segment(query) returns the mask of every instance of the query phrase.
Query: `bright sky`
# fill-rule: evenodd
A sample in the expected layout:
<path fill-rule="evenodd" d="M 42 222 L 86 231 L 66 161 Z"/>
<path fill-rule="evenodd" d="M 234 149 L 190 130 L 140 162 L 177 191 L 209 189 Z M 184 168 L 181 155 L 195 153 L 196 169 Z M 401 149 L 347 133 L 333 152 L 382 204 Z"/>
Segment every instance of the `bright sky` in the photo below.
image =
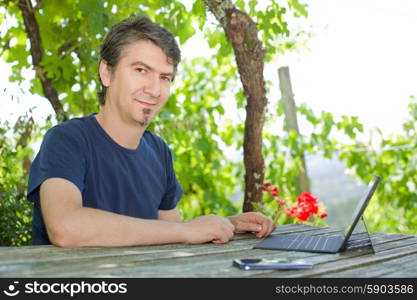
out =
<path fill-rule="evenodd" d="M 417 0 L 321 0 L 308 2 L 310 6 L 308 22 L 316 26 L 315 35 L 309 43 L 310 52 L 296 53 L 286 56 L 280 64 L 289 66 L 296 103 L 304 102 L 317 111 L 322 110 L 330 111 L 335 115 L 357 115 L 363 123 L 370 127 L 379 127 L 386 133 L 399 133 L 402 122 L 407 117 L 407 106 L 411 95 L 417 96 Z"/>
<path fill-rule="evenodd" d="M 336 116 L 343 114 L 359 116 L 361 121 L 368 127 L 380 127 L 387 133 L 398 133 L 407 114 L 406 108 L 411 94 L 417 96 L 417 1 L 413 0 L 322 0 L 318 1 L 309 1 L 309 17 L 306 22 L 314 26 L 312 30 L 315 35 L 308 44 L 310 51 L 288 54 L 280 58 L 276 64 L 268 66 L 265 71 L 266 78 L 276 82 L 275 90 L 279 98 L 277 70 L 278 66 L 289 66 L 296 103 L 306 103 L 316 111 L 325 110 L 331 112 Z M 33 96 L 27 91 L 29 84 L 25 83 L 19 86 L 8 82 L 7 78 L 11 68 L 0 60 L 1 77 L 0 84 L 0 92 L 7 88 L 6 96 L 0 102 L 0 122 L 9 119 L 13 120 L 31 106 L 39 106 L 37 116 L 53 111 L 45 99 Z M 20 99 L 20 103 L 10 101 L 11 94 Z M 186 54 L 196 49 L 183 49 Z M 19 87 L 26 91 L 24 94 L 20 92 Z"/>

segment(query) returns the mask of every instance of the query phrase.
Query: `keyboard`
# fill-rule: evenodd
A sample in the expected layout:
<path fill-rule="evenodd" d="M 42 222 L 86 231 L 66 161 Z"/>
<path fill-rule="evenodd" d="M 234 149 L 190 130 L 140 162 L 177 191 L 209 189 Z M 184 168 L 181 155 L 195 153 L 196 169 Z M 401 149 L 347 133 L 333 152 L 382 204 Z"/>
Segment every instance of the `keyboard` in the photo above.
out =
<path fill-rule="evenodd" d="M 320 252 L 337 253 L 340 249 L 343 242 L 343 237 L 338 235 L 326 236 L 324 235 L 314 236 L 302 234 L 275 234 L 277 235 L 272 235 L 265 239 L 261 242 L 257 244 L 254 248 L 266 249 L 289 250 L 305 251 L 314 252 Z"/>

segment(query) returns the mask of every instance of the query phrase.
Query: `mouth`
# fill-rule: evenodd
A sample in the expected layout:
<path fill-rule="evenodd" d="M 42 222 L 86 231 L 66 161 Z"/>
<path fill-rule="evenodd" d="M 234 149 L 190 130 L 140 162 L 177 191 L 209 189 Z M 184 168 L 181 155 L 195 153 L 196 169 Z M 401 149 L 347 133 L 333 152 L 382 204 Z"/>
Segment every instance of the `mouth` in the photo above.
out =
<path fill-rule="evenodd" d="M 138 102 L 142 105 L 146 107 L 154 107 L 158 105 L 158 100 L 145 94 L 141 94 L 134 97 L 134 100 Z"/>
<path fill-rule="evenodd" d="M 136 99 L 134 99 L 142 105 L 146 107 L 153 107 L 157 106 L 157 103 L 152 103 L 144 101 L 143 101 Z"/>

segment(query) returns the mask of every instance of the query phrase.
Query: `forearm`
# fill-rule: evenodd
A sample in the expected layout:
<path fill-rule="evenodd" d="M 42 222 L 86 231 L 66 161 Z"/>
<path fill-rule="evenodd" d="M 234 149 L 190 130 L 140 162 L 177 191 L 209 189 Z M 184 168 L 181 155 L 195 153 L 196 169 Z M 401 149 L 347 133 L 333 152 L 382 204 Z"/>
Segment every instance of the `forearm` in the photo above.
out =
<path fill-rule="evenodd" d="M 183 242 L 183 223 L 171 222 L 160 220 L 152 220 L 140 219 L 121 215 L 97 209 L 84 207 L 77 207 L 66 213 L 61 222 L 61 228 L 48 229 L 48 233 L 53 243 L 63 247 L 85 247 L 104 246 L 108 247 L 115 246 L 146 245 Z"/>

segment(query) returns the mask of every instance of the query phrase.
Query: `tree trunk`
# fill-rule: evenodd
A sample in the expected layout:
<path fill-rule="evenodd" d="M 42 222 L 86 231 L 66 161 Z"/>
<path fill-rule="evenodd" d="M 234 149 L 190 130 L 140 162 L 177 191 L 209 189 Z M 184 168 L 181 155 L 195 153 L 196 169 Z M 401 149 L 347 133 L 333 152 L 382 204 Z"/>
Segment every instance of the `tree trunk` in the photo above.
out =
<path fill-rule="evenodd" d="M 30 50 L 32 59 L 32 63 L 37 75 L 41 82 L 43 90 L 44 96 L 48 99 L 52 106 L 56 114 L 56 119 L 60 122 L 67 120 L 67 117 L 62 105 L 58 97 L 58 93 L 53 84 L 51 80 L 47 77 L 40 64 L 42 60 L 43 51 L 41 38 L 39 30 L 39 26 L 35 17 L 34 9 L 30 0 L 19 0 L 18 6 L 22 13 L 25 29 L 30 41 Z"/>
<path fill-rule="evenodd" d="M 243 211 L 252 211 L 254 208 L 252 204 L 253 203 L 262 201 L 262 192 L 261 187 L 264 180 L 264 161 L 262 153 L 262 133 L 265 111 L 267 103 L 265 86 L 265 82 L 263 77 L 264 61 L 264 51 L 261 43 L 258 39 L 258 31 L 256 25 L 246 13 L 240 11 L 228 0 L 205 0 L 206 5 L 223 27 L 227 37 L 233 48 L 245 96 L 247 100 L 244 139 L 245 188 Z"/>

